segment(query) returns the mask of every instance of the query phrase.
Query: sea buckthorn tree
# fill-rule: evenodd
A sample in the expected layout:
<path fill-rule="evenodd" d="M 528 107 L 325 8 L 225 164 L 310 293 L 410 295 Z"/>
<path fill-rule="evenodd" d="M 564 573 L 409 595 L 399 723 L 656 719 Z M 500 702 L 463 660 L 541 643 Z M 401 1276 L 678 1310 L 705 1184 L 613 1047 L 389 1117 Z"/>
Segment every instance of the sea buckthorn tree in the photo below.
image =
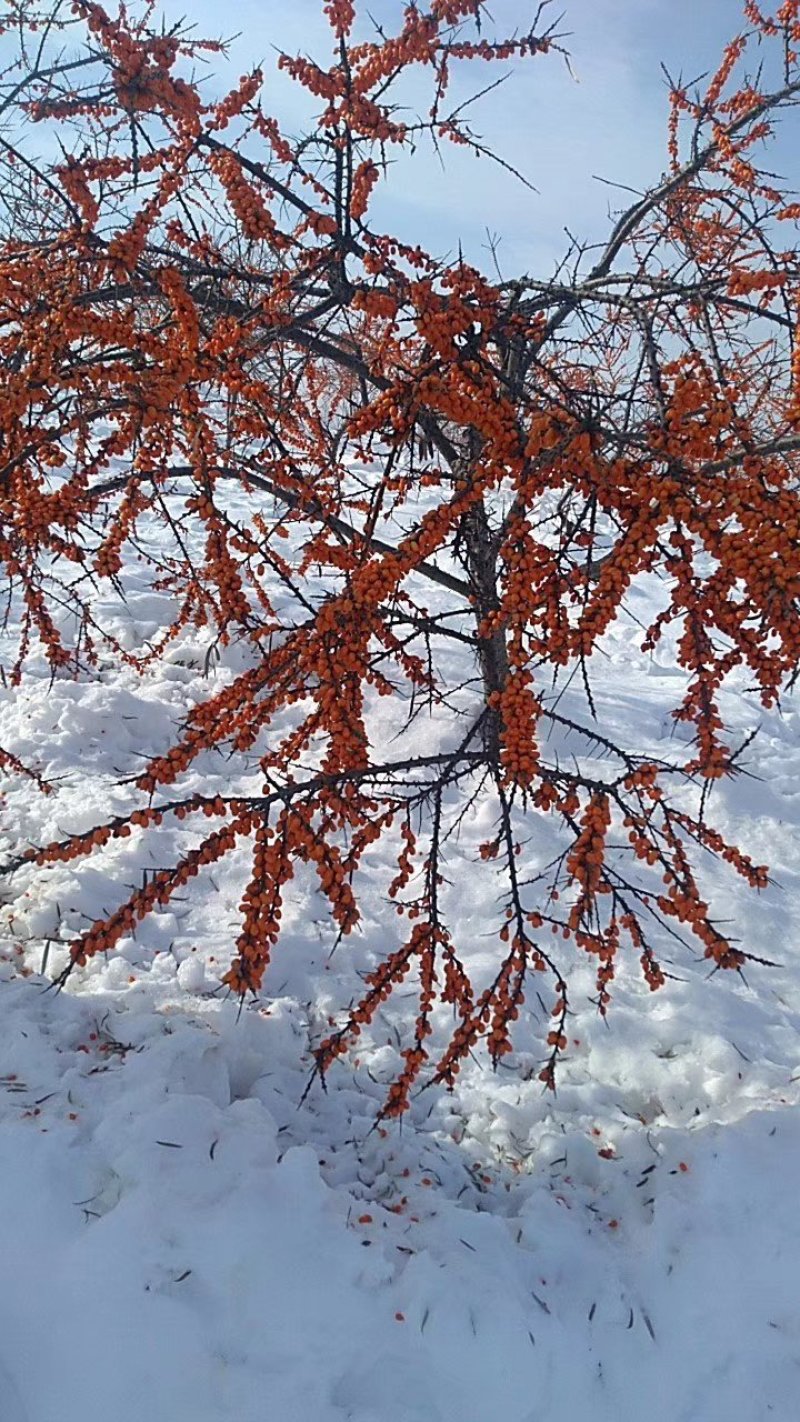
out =
<path fill-rule="evenodd" d="M 652 990 L 665 983 L 664 946 L 682 938 L 716 969 L 740 970 L 752 955 L 723 929 L 703 896 L 696 859 L 709 851 L 758 890 L 768 874 L 707 822 L 708 789 L 737 770 L 741 752 L 722 724 L 720 691 L 743 668 L 769 708 L 796 674 L 800 652 L 800 402 L 798 204 L 769 171 L 769 139 L 800 98 L 800 0 L 767 13 L 749 0 L 717 70 L 694 91 L 670 80 L 664 170 L 590 248 L 571 247 L 555 276 L 506 278 L 398 239 L 375 216 L 395 163 L 427 140 L 487 154 L 448 89 L 456 67 L 482 73 L 504 63 L 552 64 L 563 43 L 543 5 L 528 34 L 498 34 L 481 0 L 435 0 L 391 9 L 395 24 L 377 28 L 354 0 L 327 0 L 330 48 L 315 60 L 282 54 L 277 64 L 306 94 L 316 115 L 300 139 L 283 132 L 257 69 L 219 98 L 201 70 L 225 47 L 155 23 L 153 9 L 5 0 L 0 91 L 3 212 L 0 254 L 0 557 L 23 630 L 6 682 L 19 683 L 32 648 L 44 649 L 55 675 L 91 674 L 101 654 L 144 668 L 188 628 L 247 649 L 246 668 L 193 707 L 173 746 L 139 771 L 132 811 L 18 856 L 4 868 L 73 860 L 167 821 L 187 819 L 195 845 L 70 943 L 69 973 L 114 944 L 215 860 L 246 855 L 251 866 L 225 984 L 234 995 L 258 994 L 281 929 L 282 904 L 300 865 L 314 871 L 341 936 L 354 931 L 372 847 L 393 846 L 398 933 L 315 1054 L 323 1074 L 409 976 L 418 987 L 417 1016 L 384 1112 L 401 1115 L 418 1084 L 453 1084 L 464 1058 L 482 1038 L 496 1064 L 507 1052 L 524 997 L 552 980 L 540 1077 L 551 1088 L 566 1039 L 570 961 L 587 954 L 596 966 L 597 1008 L 606 1013 L 620 956 L 632 952 Z M 642 635 L 643 656 L 669 637 L 683 675 L 668 756 L 618 742 L 593 689 L 598 652 L 635 581 L 658 575 L 663 605 Z M 497 934 L 496 972 L 478 983 L 446 918 L 445 848 L 478 805 L 490 805 L 493 827 L 476 856 Z M 154 585 L 173 593 L 177 612 L 160 642 L 137 653 L 116 642 L 99 615 L 132 557 L 151 559 Z M 231 754 L 231 794 L 202 794 L 196 777 L 211 750 Z M 373 711 L 395 697 L 397 740 L 376 739 Z M 236 788 L 236 757 L 256 758 L 259 785 Z M 407 82 L 429 91 L 421 118 L 399 102 Z M 552 837 L 550 858 L 528 848 L 534 821 Z M 413 749 L 422 716 L 439 740 Z M 551 750 L 569 732 L 572 756 Z"/>

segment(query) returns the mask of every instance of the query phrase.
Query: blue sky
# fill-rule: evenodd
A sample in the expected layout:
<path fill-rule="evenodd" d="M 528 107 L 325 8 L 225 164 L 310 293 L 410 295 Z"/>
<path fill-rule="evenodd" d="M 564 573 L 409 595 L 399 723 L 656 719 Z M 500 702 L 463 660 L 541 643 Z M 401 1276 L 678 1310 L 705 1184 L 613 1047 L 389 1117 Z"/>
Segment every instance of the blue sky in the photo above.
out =
<path fill-rule="evenodd" d="M 715 66 L 724 44 L 743 24 L 738 0 L 553 0 L 553 17 L 563 10 L 574 78 L 557 55 L 539 58 L 514 68 L 507 83 L 475 110 L 474 125 L 494 149 L 523 171 L 538 191 L 532 194 L 497 167 L 450 148 L 444 172 L 430 151 L 397 163 L 380 210 L 382 223 L 440 253 L 454 250 L 460 240 L 468 257 L 487 265 L 486 230 L 501 237 L 499 253 L 504 275 L 547 274 L 565 247 L 564 227 L 583 239 L 600 240 L 608 229 L 608 211 L 626 198 L 594 179 L 593 175 L 643 188 L 657 179 L 665 165 L 667 93 L 659 61 L 686 81 Z M 289 130 L 302 123 L 298 97 L 273 67 L 276 48 L 322 56 L 330 51 L 330 33 L 322 18 L 322 0 L 239 0 L 229 7 L 216 0 L 185 0 L 178 12 L 197 22 L 199 31 L 215 35 L 241 32 L 230 50 L 233 76 L 260 60 L 266 61 L 268 95 Z M 493 0 L 491 10 L 499 30 L 528 29 L 535 6 L 522 0 Z M 452 90 L 460 101 L 500 71 L 481 66 L 469 73 L 464 67 Z M 378 19 L 399 13 L 398 0 L 371 0 L 362 6 Z M 784 140 L 779 150 L 783 172 L 792 164 L 792 145 Z M 220 81 L 224 70 L 213 61 Z"/>

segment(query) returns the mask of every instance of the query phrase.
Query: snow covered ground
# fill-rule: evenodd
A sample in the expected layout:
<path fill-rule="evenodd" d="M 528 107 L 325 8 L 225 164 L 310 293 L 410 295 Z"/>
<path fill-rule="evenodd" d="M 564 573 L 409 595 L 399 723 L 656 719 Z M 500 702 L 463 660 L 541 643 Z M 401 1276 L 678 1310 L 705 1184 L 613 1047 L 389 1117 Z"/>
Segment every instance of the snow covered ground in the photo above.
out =
<path fill-rule="evenodd" d="M 372 1128 L 397 1060 L 401 996 L 349 1059 L 306 1095 L 310 1045 L 329 1015 L 344 1006 L 397 922 L 378 891 L 365 903 L 364 931 L 330 955 L 333 934 L 310 881 L 298 879 L 264 999 L 242 1013 L 216 990 L 236 932 L 245 864 L 222 865 L 104 961 L 95 960 L 58 995 L 47 984 L 66 959 L 61 941 L 120 898 L 150 864 L 174 862 L 181 825 L 115 843 L 103 855 L 7 878 L 0 927 L 0 1422 L 349 1422 L 641 1422 L 794 1422 L 800 1414 L 800 1112 L 800 707 L 764 714 L 744 692 L 728 696 L 727 711 L 740 733 L 761 722 L 746 777 L 715 791 L 711 817 L 778 881 L 759 898 L 713 865 L 708 880 L 751 951 L 779 960 L 780 967 L 708 979 L 703 964 L 675 955 L 667 988 L 652 996 L 633 970 L 620 976 L 607 1025 L 591 1007 L 591 973 L 575 965 L 570 1048 L 554 1099 L 538 1082 L 542 1032 L 534 1010 L 518 1024 L 517 1053 L 495 1074 L 482 1054 L 465 1068 L 454 1095 L 422 1093 L 404 1124 Z M 208 691 L 203 645 L 187 635 L 141 679 L 130 670 L 52 684 L 35 660 L 22 687 L 0 701 L 0 744 L 57 782 L 58 794 L 42 798 L 25 780 L 4 778 L 2 854 L 92 825 L 131 798 L 121 781 L 167 743 L 186 706 Z M 635 744 L 667 742 L 675 690 L 668 649 L 648 663 L 630 660 L 641 631 L 624 618 L 607 639 L 602 672 L 616 726 Z M 132 646 L 169 621 L 169 599 L 131 584 L 124 624 Z M 456 885 L 454 937 L 470 942 L 476 905 L 467 844 Z M 235 648 L 207 673 L 220 680 L 237 668 Z"/>

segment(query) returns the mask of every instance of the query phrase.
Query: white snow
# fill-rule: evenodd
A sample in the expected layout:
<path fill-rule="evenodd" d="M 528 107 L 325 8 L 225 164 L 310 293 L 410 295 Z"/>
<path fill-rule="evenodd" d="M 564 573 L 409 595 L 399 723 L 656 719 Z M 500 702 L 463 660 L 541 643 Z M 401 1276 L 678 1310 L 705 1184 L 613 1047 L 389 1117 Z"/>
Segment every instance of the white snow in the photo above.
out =
<path fill-rule="evenodd" d="M 759 898 L 711 863 L 707 880 L 749 947 L 781 965 L 707 980 L 704 966 L 676 953 L 666 989 L 652 996 L 633 970 L 620 976 L 607 1025 L 591 1007 L 592 973 L 575 965 L 570 1047 L 555 1099 L 537 1081 L 543 1026 L 531 1009 L 518 1025 L 515 1055 L 495 1074 L 481 1055 L 465 1069 L 454 1094 L 423 1092 L 403 1126 L 372 1127 L 398 1062 L 396 1029 L 415 1002 L 398 997 L 352 1055 L 301 1101 L 310 1073 L 309 1047 L 329 1014 L 341 1009 L 398 924 L 383 896 L 389 857 L 377 848 L 361 933 L 329 954 L 335 936 L 310 878 L 298 877 L 263 1000 L 242 1012 L 216 990 L 235 938 L 245 862 L 227 860 L 58 994 L 48 984 L 66 958 L 62 941 L 119 900 L 149 865 L 173 862 L 186 827 L 166 825 L 68 865 L 22 870 L 5 882 L 0 928 L 0 1422 L 384 1422 L 796 1422 L 800 1395 L 800 1112 L 800 910 L 800 714 L 793 702 L 767 715 L 742 691 L 729 693 L 725 709 L 738 732 L 763 722 L 748 767 L 759 776 L 720 787 L 711 818 L 780 881 Z M 41 664 L 0 701 L 0 744 L 58 784 L 48 798 L 15 776 L 4 778 L 3 854 L 93 825 L 133 800 L 121 781 L 167 744 L 186 707 L 208 691 L 204 647 L 187 635 L 140 679 L 131 669 L 51 685 Z M 648 663 L 630 658 L 641 633 L 624 619 L 607 640 L 603 676 L 615 729 L 663 749 L 676 687 L 666 646 Z M 481 903 L 469 853 L 480 825 L 448 859 L 453 937 L 468 940 Z M 156 634 L 169 607 L 141 584 L 119 625 L 131 647 Z M 217 756 L 191 772 L 212 791 L 232 772 Z M 234 647 L 208 670 L 218 684 L 239 670 Z"/>

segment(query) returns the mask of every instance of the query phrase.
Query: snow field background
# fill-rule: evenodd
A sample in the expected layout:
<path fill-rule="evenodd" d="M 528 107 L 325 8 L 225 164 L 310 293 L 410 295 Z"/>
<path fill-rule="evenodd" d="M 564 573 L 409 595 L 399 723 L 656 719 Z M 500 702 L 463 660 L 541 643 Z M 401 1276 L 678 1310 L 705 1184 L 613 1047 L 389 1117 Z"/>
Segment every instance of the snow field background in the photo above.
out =
<path fill-rule="evenodd" d="M 284 911 L 285 930 L 259 1002 L 242 1011 L 217 990 L 237 932 L 246 855 L 216 865 L 107 958 L 94 960 L 58 995 L 48 983 L 66 960 L 65 941 L 197 839 L 197 818 L 113 843 L 100 855 L 5 879 L 0 924 L 0 1413 L 1 1422 L 74 1422 L 105 1413 L 119 1422 L 549 1422 L 640 1422 L 795 1422 L 800 1394 L 800 1228 L 795 1201 L 800 1159 L 800 981 L 798 977 L 800 714 L 794 701 L 769 714 L 741 687 L 725 696 L 727 718 L 740 737 L 760 723 L 745 777 L 714 790 L 708 818 L 758 862 L 769 862 L 776 883 L 759 897 L 710 859 L 705 870 L 714 904 L 737 923 L 741 945 L 780 964 L 708 980 L 706 965 L 677 949 L 667 965 L 676 979 L 652 996 L 633 965 L 619 976 L 607 1025 L 591 1006 L 592 974 L 567 945 L 574 1013 L 555 1100 L 538 1082 L 546 1015 L 530 995 L 508 1063 L 494 1074 L 482 1053 L 465 1066 L 455 1093 L 423 1092 L 403 1125 L 374 1126 L 415 997 L 401 989 L 347 1059 L 307 1093 L 311 1044 L 358 991 L 360 978 L 405 928 L 384 896 L 393 869 L 388 848 L 373 850 L 360 931 L 338 947 L 311 877 L 299 873 Z M 15 776 L 3 780 L 2 855 L 92 826 L 136 802 L 125 780 L 172 741 L 186 709 L 245 665 L 235 645 L 212 658 L 199 633 L 185 633 L 143 677 L 124 669 L 55 683 L 36 661 L 21 688 L 1 694 L 0 744 L 58 784 L 48 798 Z M 668 755 L 676 690 L 668 645 L 646 662 L 637 651 L 652 589 L 633 591 L 630 611 L 606 639 L 597 672 L 611 729 L 637 747 Z M 450 927 L 478 976 L 496 951 L 485 931 L 487 876 L 475 874 L 472 853 L 491 825 L 478 809 L 448 853 Z M 169 623 L 173 605 L 133 569 L 125 609 L 108 603 L 105 622 L 134 649 Z M 259 787 L 258 773 L 215 755 L 199 762 L 185 783 L 209 793 Z M 414 723 L 414 745 L 424 752 L 441 744 L 436 717 Z M 375 708 L 376 736 L 396 734 L 398 707 L 389 701 Z M 547 821 L 534 827 L 531 855 L 546 852 Z"/>

